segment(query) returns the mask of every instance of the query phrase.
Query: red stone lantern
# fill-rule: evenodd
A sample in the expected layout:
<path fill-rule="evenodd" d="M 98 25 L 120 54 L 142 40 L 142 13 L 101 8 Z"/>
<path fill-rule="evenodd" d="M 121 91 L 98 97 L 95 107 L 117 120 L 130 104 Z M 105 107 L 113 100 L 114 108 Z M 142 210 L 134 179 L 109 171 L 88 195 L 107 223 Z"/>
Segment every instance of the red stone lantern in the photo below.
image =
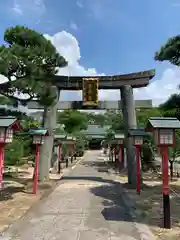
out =
<path fill-rule="evenodd" d="M 124 134 L 122 133 L 118 133 L 120 134 L 115 134 L 115 140 L 117 140 L 117 143 L 119 147 L 119 155 L 118 153 L 119 156 L 118 157 L 120 166 L 124 165 L 123 164 L 124 158 L 123 154 L 124 144 Z"/>
<path fill-rule="evenodd" d="M 130 130 L 129 131 L 129 136 L 131 136 L 133 140 L 133 144 L 136 148 L 136 186 L 137 194 L 140 194 L 141 190 L 141 171 L 140 154 L 140 149 L 143 144 L 144 137 L 146 137 L 150 135 L 142 129 L 132 129 Z"/>
<path fill-rule="evenodd" d="M 162 164 L 163 184 L 163 202 L 164 222 L 164 228 L 166 228 L 170 229 L 171 227 L 170 214 L 170 209 L 169 188 L 169 176 L 168 155 L 168 148 L 174 146 L 176 137 L 175 136 L 175 131 L 176 129 L 180 129 L 180 122 L 177 118 L 161 117 L 153 117 L 148 120 L 148 122 L 146 128 L 147 131 L 153 132 L 156 145 L 160 148 L 162 156 Z"/>
<path fill-rule="evenodd" d="M 20 131 L 20 127 L 18 122 L 16 118 L 9 116 L 11 117 L 0 117 L 0 189 L 2 189 L 3 180 L 4 162 L 4 154 L 5 146 L 13 141 L 13 135 L 15 131 Z"/>
<path fill-rule="evenodd" d="M 69 164 L 68 160 L 69 156 L 69 149 L 71 153 L 71 163 L 72 161 L 72 160 L 75 148 L 74 149 L 75 140 L 76 142 L 76 137 L 72 136 L 66 136 L 65 143 L 67 147 L 66 150 L 66 166 L 67 168 Z"/>
<path fill-rule="evenodd" d="M 31 130 L 26 134 L 34 136 L 33 137 L 33 144 L 37 145 L 36 146 L 35 163 L 34 179 L 33 188 L 33 193 L 35 194 L 37 193 L 38 183 L 38 179 L 39 165 L 39 161 L 40 147 L 43 143 L 44 145 L 44 138 L 49 135 L 48 131 L 44 129 L 34 129 L 36 130 Z"/>
<path fill-rule="evenodd" d="M 59 134 L 60 135 L 55 135 L 54 138 L 57 143 L 58 147 L 58 167 L 57 171 L 60 175 L 61 171 L 61 162 L 62 158 L 61 160 L 62 154 L 62 144 L 66 137 L 67 136 L 63 135 Z"/>

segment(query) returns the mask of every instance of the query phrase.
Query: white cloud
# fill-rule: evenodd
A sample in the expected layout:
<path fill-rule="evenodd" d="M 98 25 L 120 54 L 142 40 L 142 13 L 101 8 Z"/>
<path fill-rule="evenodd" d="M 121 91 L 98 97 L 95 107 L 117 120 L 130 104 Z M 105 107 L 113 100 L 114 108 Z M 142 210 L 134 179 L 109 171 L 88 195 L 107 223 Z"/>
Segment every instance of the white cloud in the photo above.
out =
<path fill-rule="evenodd" d="M 89 16 L 93 16 L 96 20 L 100 20 L 100 21 L 104 20 L 107 15 L 107 12 L 109 16 L 109 8 L 106 8 L 102 1 L 90 1 L 88 7 L 90 11 L 89 14 Z M 112 12 L 111 13 L 112 15 Z"/>
<path fill-rule="evenodd" d="M 97 75 L 97 72 L 95 68 L 86 69 L 78 63 L 81 57 L 80 52 L 80 48 L 77 39 L 71 34 L 63 31 L 58 33 L 53 36 L 45 35 L 48 39 L 50 39 L 57 49 L 59 53 L 60 53 L 67 59 L 69 64 L 68 67 L 61 69 L 58 74 L 61 75 L 70 75 L 68 76 L 74 75 L 78 76 L 87 75 Z M 135 99 L 152 99 L 155 106 L 163 102 L 172 94 L 178 92 L 177 85 L 179 84 L 180 74 L 180 70 L 177 66 L 172 68 L 169 68 L 165 70 L 161 78 L 161 79 L 154 81 L 153 79 L 147 87 L 139 89 L 134 89 Z M 120 91 L 116 90 L 99 90 L 99 98 L 102 100 L 120 100 Z M 76 100 L 81 100 L 81 93 L 74 92 L 73 94 L 69 92 L 63 92 L 61 96 L 67 100 L 71 99 Z M 104 74 L 99 74 L 102 75 Z"/>
<path fill-rule="evenodd" d="M 168 99 L 171 95 L 175 93 L 179 93 L 180 91 L 178 88 L 180 76 L 180 68 L 176 67 L 171 67 L 173 68 L 168 68 L 164 71 L 162 76 L 161 78 L 156 80 L 152 80 L 148 86 L 146 87 L 134 89 L 134 96 L 136 100 L 151 99 L 153 100 L 153 105 L 156 106 L 162 103 Z M 109 100 L 107 99 L 116 100 L 120 99 L 120 91 L 114 90 L 111 90 L 107 91 L 100 91 L 102 95 L 100 95 L 103 100 Z"/>
<path fill-rule="evenodd" d="M 81 66 L 79 62 L 81 57 L 80 52 L 80 50 L 77 39 L 71 34 L 65 31 L 61 31 L 63 32 L 59 32 L 52 36 L 45 34 L 44 36 L 52 42 L 60 54 L 65 57 L 68 62 L 68 66 L 59 70 L 58 75 L 76 76 L 80 76 L 85 75 L 85 76 L 92 75 L 90 76 L 97 75 L 96 69 L 94 68 L 87 68 L 87 69 L 82 66 Z M 81 91 L 62 91 L 61 95 L 61 99 L 66 100 L 81 100 L 82 96 Z M 101 75 L 103 74 L 98 74 Z"/>
<path fill-rule="evenodd" d="M 75 22 L 71 22 L 70 24 L 70 28 L 74 30 L 78 30 L 78 27 L 76 23 Z"/>
<path fill-rule="evenodd" d="M 23 15 L 23 13 L 22 9 L 19 4 L 15 1 L 14 2 L 12 9 L 13 12 L 19 15 Z"/>
<path fill-rule="evenodd" d="M 136 99 L 152 99 L 154 105 L 158 105 L 163 102 L 167 100 L 169 96 L 175 93 L 179 93 L 180 92 L 177 86 L 179 85 L 180 81 L 180 68 L 176 67 L 172 67 L 174 68 L 169 68 L 164 71 L 162 76 L 161 79 L 154 81 L 151 82 L 147 87 L 139 89 L 135 89 L 134 91 Z"/>
<path fill-rule="evenodd" d="M 13 5 L 11 9 L 14 12 L 19 15 L 31 15 L 31 18 L 34 18 L 42 16 L 45 13 L 46 9 L 45 5 L 43 0 L 13 0 Z"/>
<path fill-rule="evenodd" d="M 98 74 L 95 68 L 86 68 L 80 65 L 80 57 L 81 59 L 80 48 L 77 39 L 71 34 L 65 31 L 56 33 L 52 36 L 47 34 L 43 35 L 48 39 L 56 46 L 57 51 L 66 58 L 68 62 L 68 66 L 59 70 L 58 75 L 80 76 L 85 75 L 85 76 L 92 75 L 90 76 L 97 75 L 105 75 L 102 73 Z M 178 92 L 177 85 L 179 84 L 180 74 L 180 69 L 177 67 L 173 67 L 165 70 L 162 76 L 159 80 L 153 81 L 147 87 L 139 89 L 134 89 L 135 99 L 152 99 L 155 106 L 164 101 L 172 94 Z M 108 91 L 103 90 L 99 91 L 99 100 L 120 100 L 120 91 L 116 90 L 110 90 Z M 82 96 L 80 91 L 63 91 L 61 94 L 61 100 L 81 100 Z M 4 77 L 0 79 L 0 81 L 5 81 Z"/>
<path fill-rule="evenodd" d="M 79 8 L 83 8 L 83 6 L 82 2 L 78 1 L 76 3 Z"/>
<path fill-rule="evenodd" d="M 56 33 L 52 36 L 45 34 L 43 35 L 49 40 L 50 40 L 60 54 L 65 57 L 68 62 L 70 66 L 75 66 L 79 65 L 78 62 L 80 59 L 80 49 L 76 38 L 71 34 L 65 31 L 64 31 Z"/>

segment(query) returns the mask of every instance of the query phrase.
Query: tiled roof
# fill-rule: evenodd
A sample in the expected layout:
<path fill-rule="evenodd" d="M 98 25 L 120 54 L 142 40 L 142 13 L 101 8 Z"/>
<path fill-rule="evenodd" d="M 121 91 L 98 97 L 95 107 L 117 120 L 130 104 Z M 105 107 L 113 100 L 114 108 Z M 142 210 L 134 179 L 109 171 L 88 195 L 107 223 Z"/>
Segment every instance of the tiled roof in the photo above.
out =
<path fill-rule="evenodd" d="M 180 127 L 180 122 L 177 118 L 163 117 L 151 117 L 148 122 L 147 127 L 148 129 L 148 127 L 159 128 L 167 128 L 165 129 L 170 128 L 179 129 Z"/>
<path fill-rule="evenodd" d="M 1 116 L 0 117 L 0 127 L 8 127 L 13 124 L 16 120 L 16 118 L 12 116 L 5 117 Z"/>

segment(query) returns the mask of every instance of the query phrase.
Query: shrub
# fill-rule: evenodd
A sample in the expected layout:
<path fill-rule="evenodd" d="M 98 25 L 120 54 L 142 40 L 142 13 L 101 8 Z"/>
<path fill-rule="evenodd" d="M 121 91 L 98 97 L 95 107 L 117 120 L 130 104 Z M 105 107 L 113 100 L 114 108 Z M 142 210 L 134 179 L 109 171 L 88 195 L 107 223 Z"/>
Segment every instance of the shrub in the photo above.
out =
<path fill-rule="evenodd" d="M 21 161 L 24 154 L 24 148 L 23 144 L 21 140 L 17 138 L 15 138 L 12 143 L 8 144 L 7 145 L 5 151 L 5 166 L 20 165 L 24 163 L 24 162 Z"/>

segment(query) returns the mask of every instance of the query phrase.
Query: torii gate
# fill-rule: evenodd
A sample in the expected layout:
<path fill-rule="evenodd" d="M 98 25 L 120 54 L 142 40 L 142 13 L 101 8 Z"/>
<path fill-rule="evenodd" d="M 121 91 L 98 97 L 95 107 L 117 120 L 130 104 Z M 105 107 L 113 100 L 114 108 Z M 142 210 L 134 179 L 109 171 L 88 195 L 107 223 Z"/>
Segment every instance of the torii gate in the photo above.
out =
<path fill-rule="evenodd" d="M 57 92 L 57 99 L 56 104 L 48 108 L 47 115 L 48 116 L 47 127 L 51 133 L 55 127 L 56 121 L 56 113 L 59 106 L 62 109 L 72 108 L 77 109 L 83 109 L 83 105 L 82 102 L 59 102 L 60 94 L 61 90 L 82 90 L 83 86 L 83 79 L 99 79 L 98 89 L 109 90 L 113 89 L 120 90 L 121 101 L 99 102 L 95 109 L 118 109 L 122 108 L 123 115 L 125 127 L 125 139 L 126 137 L 125 145 L 127 150 L 128 178 L 129 183 L 135 185 L 136 180 L 135 175 L 135 155 L 131 153 L 133 153 L 134 149 L 132 143 L 132 139 L 128 135 L 128 129 L 137 129 L 136 117 L 136 113 L 135 108 L 141 108 L 143 107 L 148 108 L 152 107 L 152 100 L 138 101 L 134 102 L 133 90 L 131 89 L 135 88 L 146 87 L 151 79 L 155 76 L 155 70 L 148 70 L 148 71 L 132 73 L 131 74 L 108 76 L 57 76 L 57 75 L 53 77 L 52 82 Z M 36 108 L 34 103 L 30 102 L 27 107 L 36 109 L 41 107 L 36 104 Z M 48 143 L 46 147 L 45 143 L 43 147 L 45 152 L 47 153 Z M 87 109 L 94 109 L 92 107 Z M 43 158 L 42 161 L 43 164 Z"/>
<path fill-rule="evenodd" d="M 41 149 L 40 162 L 40 168 L 42 167 L 46 173 L 50 173 L 49 172 L 51 157 L 53 142 L 54 137 L 53 134 L 56 124 L 56 117 L 58 106 L 59 97 L 62 90 L 82 90 L 83 86 L 83 78 L 90 79 L 98 79 L 99 83 L 98 85 L 98 89 L 110 90 L 113 89 L 120 90 L 121 98 L 121 103 L 124 121 L 125 127 L 125 137 L 126 139 L 125 144 L 127 151 L 128 177 L 128 183 L 135 185 L 136 181 L 135 174 L 135 155 L 133 154 L 133 150 L 132 139 L 128 135 L 128 129 L 134 129 L 137 127 L 136 118 L 135 103 L 132 89 L 135 88 L 146 87 L 151 79 L 155 76 L 155 70 L 147 70 L 149 71 L 139 72 L 129 74 L 109 76 L 54 76 L 51 80 L 53 88 L 56 92 L 57 98 L 53 105 L 45 109 L 45 114 L 46 118 L 45 127 L 51 135 L 46 139 Z M 48 157 L 48 161 L 46 164 L 43 160 Z M 45 176 L 39 176 L 40 180 L 43 180 Z M 2 89 L 6 84 L 5 83 L 1 84 Z M 28 107 L 31 107 L 30 102 Z M 117 106 L 119 107 L 119 103 Z M 77 109 L 78 107 L 74 107 Z M 97 105 L 95 108 L 97 109 Z"/>

